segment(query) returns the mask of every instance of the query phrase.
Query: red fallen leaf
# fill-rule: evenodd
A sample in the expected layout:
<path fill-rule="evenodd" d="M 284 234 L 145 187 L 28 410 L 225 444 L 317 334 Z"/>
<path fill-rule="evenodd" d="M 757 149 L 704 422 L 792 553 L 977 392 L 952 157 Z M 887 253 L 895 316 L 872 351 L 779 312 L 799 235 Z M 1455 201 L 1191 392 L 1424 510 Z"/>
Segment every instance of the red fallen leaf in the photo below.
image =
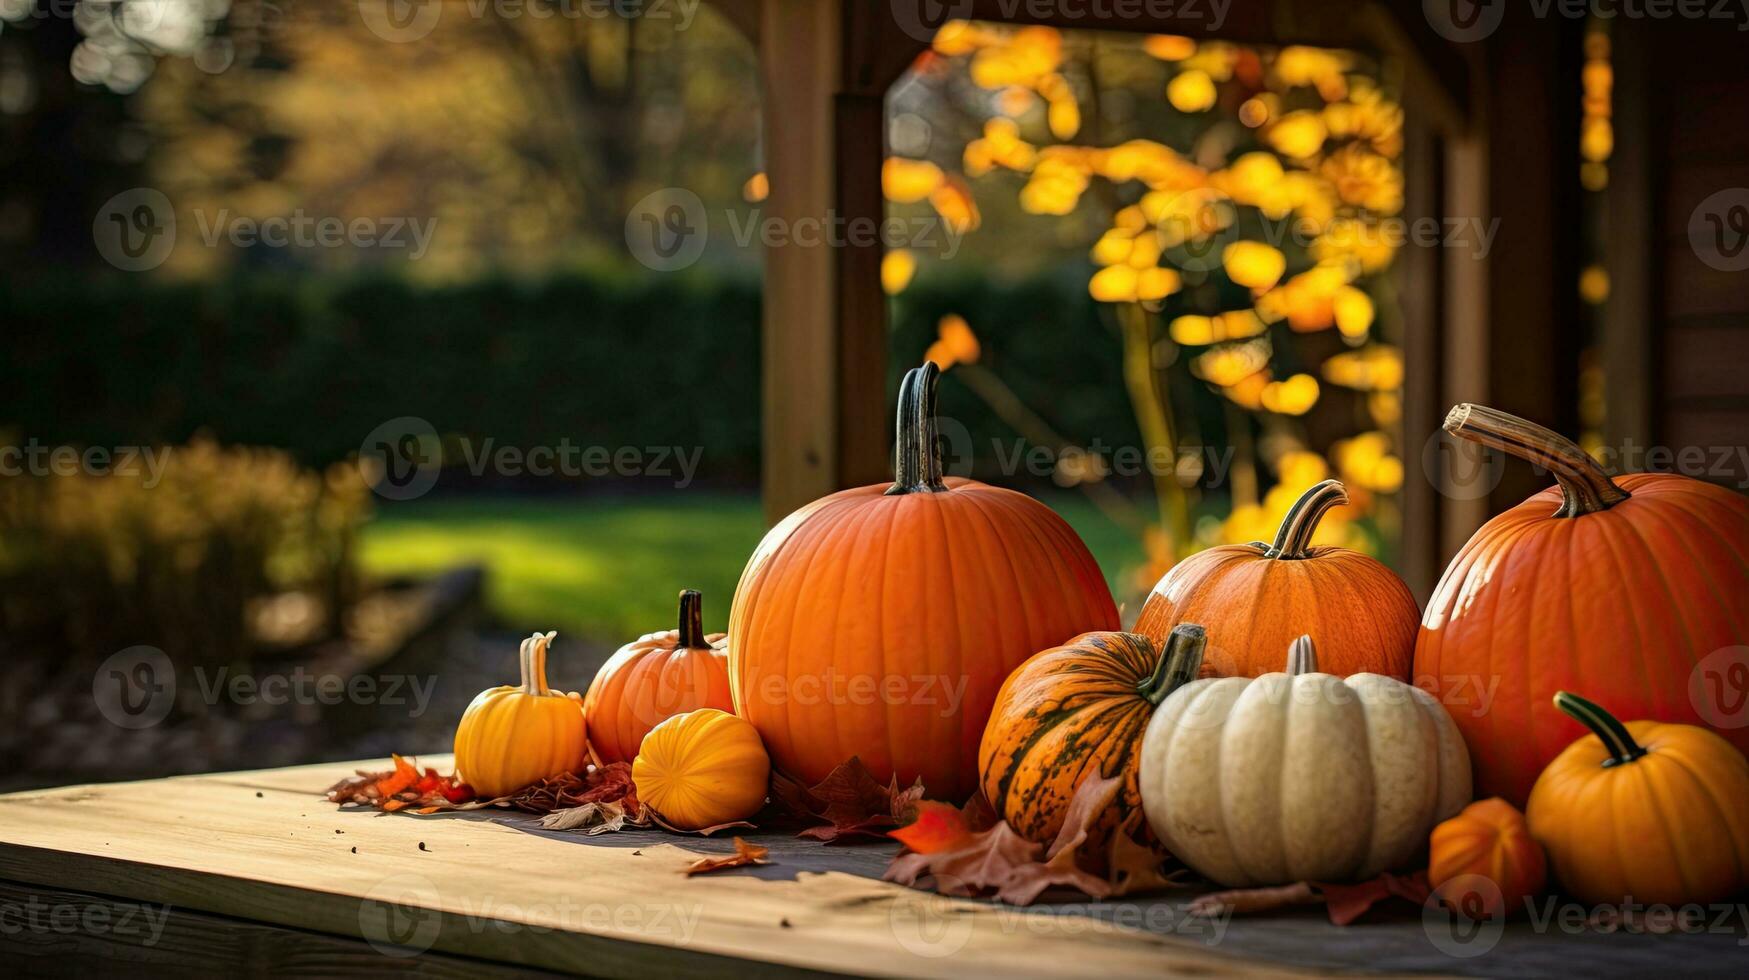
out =
<path fill-rule="evenodd" d="M 987 830 L 998 822 L 998 818 L 981 787 L 960 810 L 962 818 L 967 828 L 974 833 Z"/>
<path fill-rule="evenodd" d="M 1003 820 L 985 830 L 967 835 L 962 846 L 926 853 L 904 851 L 894 858 L 882 878 L 912 887 L 926 880 L 941 894 L 970 897 L 989 894 L 1015 905 L 1028 905 L 1052 887 L 1072 887 L 1098 899 L 1111 894 L 1111 884 L 1085 867 L 1095 859 L 1080 852 L 1089 827 L 1110 804 L 1121 781 L 1094 777 L 1081 784 L 1072 800 L 1061 832 L 1049 848 L 1020 836 Z"/>
<path fill-rule="evenodd" d="M 1331 923 L 1345 927 L 1371 909 L 1376 903 L 1392 897 L 1403 899 L 1417 905 L 1424 905 L 1432 891 L 1425 870 L 1402 876 L 1386 873 L 1367 881 L 1351 885 L 1339 884 L 1312 883 L 1324 895 Z"/>
<path fill-rule="evenodd" d="M 684 872 L 688 877 L 699 874 L 734 867 L 771 863 L 768 859 L 769 849 L 764 846 L 751 844 L 738 836 L 733 839 L 735 852 L 727 855 L 701 857 L 688 865 Z"/>
<path fill-rule="evenodd" d="M 475 792 L 471 785 L 464 783 L 456 783 L 456 784 L 439 789 L 446 801 L 454 804 L 465 803 L 475 798 Z"/>
<path fill-rule="evenodd" d="M 877 781 L 857 756 L 834 768 L 818 785 L 809 788 L 782 773 L 773 773 L 772 796 L 783 807 L 802 820 L 816 823 L 797 835 L 831 844 L 857 838 L 883 840 L 888 831 L 900 825 L 909 811 L 923 796 L 924 789 L 920 779 L 907 789 L 900 790 L 896 775 L 886 786 Z"/>
<path fill-rule="evenodd" d="M 960 809 L 941 802 L 924 800 L 914 806 L 915 818 L 910 824 L 888 832 L 888 836 L 897 839 L 913 852 L 927 854 L 964 847 L 972 834 Z"/>

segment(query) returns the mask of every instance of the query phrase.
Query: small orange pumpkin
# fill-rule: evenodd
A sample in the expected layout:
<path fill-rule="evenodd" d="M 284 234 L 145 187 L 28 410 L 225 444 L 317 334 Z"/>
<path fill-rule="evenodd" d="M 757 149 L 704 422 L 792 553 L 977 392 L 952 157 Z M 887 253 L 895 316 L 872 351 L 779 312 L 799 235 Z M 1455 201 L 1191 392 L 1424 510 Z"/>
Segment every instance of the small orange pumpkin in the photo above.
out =
<path fill-rule="evenodd" d="M 631 761 L 651 727 L 674 715 L 706 707 L 732 712 L 733 706 L 729 687 L 725 634 L 704 634 L 702 626 L 702 596 L 697 590 L 680 592 L 678 629 L 649 633 L 622 647 L 598 670 L 584 699 L 590 741 L 600 763 Z"/>
<path fill-rule="evenodd" d="M 655 809 L 666 821 L 683 830 L 698 830 L 747 818 L 759 810 L 766 798 L 770 772 L 769 759 L 756 730 L 746 720 L 716 709 L 706 708 L 672 716 L 654 727 L 645 738 L 631 768 L 640 801 Z"/>
<path fill-rule="evenodd" d="M 1326 480 L 1306 490 L 1285 516 L 1273 544 L 1219 545 L 1183 559 L 1163 576 L 1144 603 L 1134 631 L 1160 643 L 1179 622 L 1203 623 L 1214 638 L 1204 659 L 1203 676 L 1257 677 L 1280 669 L 1282 652 L 1303 634 L 1313 637 L 1321 670 L 1339 678 L 1366 671 L 1408 681 L 1419 614 L 1415 599 L 1398 576 L 1378 560 L 1346 548 L 1310 545 L 1320 518 L 1331 508 L 1347 502 L 1346 490 L 1338 480 Z"/>
<path fill-rule="evenodd" d="M 1504 800 L 1497 797 L 1470 803 L 1461 813 L 1437 825 L 1430 835 L 1429 881 L 1443 902 L 1453 910 L 1478 921 L 1504 916 L 1544 890 L 1547 880 L 1547 862 L 1543 848 L 1532 835 L 1524 814 Z"/>
<path fill-rule="evenodd" d="M 907 373 L 899 398 L 897 467 L 894 482 L 839 491 L 798 509 L 770 530 L 748 562 L 735 593 L 729 627 L 730 675 L 737 713 L 755 724 L 777 768 L 810 786 L 846 760 L 858 756 L 878 782 L 923 780 L 931 798 L 963 800 L 978 788 L 978 748 L 997 691 L 1013 669 L 1033 654 L 1089 629 L 1117 630 L 1119 616 L 1101 570 L 1073 529 L 1049 508 L 1024 494 L 960 478 L 944 479 L 936 444 L 936 365 L 928 363 Z"/>
<path fill-rule="evenodd" d="M 1058 834 L 1078 786 L 1093 775 L 1124 780 L 1113 806 L 1090 827 L 1085 853 L 1101 855 L 1112 831 L 1142 806 L 1138 775 L 1142 736 L 1155 709 L 1168 694 L 1197 676 L 1205 644 L 1205 632 L 1193 623 L 1175 627 L 1163 652 L 1144 636 L 1120 632 L 1086 632 L 1064 645 L 1035 654 L 1009 677 L 998 694 L 979 749 L 983 791 L 995 812 L 1023 837 L 1049 844 Z"/>
<path fill-rule="evenodd" d="M 499 686 L 479 693 L 465 711 L 457 727 L 454 742 L 455 763 L 460 775 L 482 799 L 503 796 L 546 778 L 569 772 L 583 772 L 588 760 L 585 715 L 578 696 L 549 689 L 546 679 L 546 659 L 549 646 L 556 633 L 535 634 L 522 642 L 519 653 L 521 686 Z"/>
<path fill-rule="evenodd" d="M 1540 775 L 1530 795 L 1527 814 L 1531 834 L 1546 847 L 1555 875 L 1570 894 L 1588 903 L 1703 904 L 1721 900 L 1749 885 L 1749 759 L 1721 737 L 1701 727 L 1646 721 L 1622 723 L 1593 702 L 1563 691 L 1554 696 L 1555 707 L 1592 731 L 1566 748 Z"/>

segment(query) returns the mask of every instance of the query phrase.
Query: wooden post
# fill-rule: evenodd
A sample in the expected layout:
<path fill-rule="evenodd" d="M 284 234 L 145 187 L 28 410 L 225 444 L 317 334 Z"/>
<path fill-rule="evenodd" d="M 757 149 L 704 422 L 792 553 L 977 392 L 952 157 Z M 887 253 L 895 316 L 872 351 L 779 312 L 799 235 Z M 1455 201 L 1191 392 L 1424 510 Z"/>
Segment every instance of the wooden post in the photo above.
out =
<path fill-rule="evenodd" d="M 801 505 L 838 488 L 838 411 L 840 403 L 836 250 L 823 242 L 836 197 L 834 96 L 839 87 L 841 47 L 839 4 L 809 0 L 764 0 L 760 9 L 759 68 L 763 86 L 763 152 L 771 191 L 763 206 L 765 217 L 784 223 L 790 243 L 766 250 L 764 272 L 762 375 L 762 489 L 766 518 L 774 522 Z"/>

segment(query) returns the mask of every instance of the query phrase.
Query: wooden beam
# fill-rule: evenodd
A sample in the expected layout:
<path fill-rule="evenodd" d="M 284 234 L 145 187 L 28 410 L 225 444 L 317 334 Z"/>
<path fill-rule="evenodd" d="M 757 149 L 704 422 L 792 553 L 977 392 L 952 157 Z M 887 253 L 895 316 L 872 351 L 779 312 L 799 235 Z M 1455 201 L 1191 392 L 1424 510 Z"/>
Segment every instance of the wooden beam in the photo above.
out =
<path fill-rule="evenodd" d="M 839 375 L 837 487 L 852 487 L 892 480 L 889 448 L 893 424 L 888 412 L 888 332 L 886 298 L 879 277 L 885 247 L 878 236 L 870 240 L 857 235 L 835 249 L 838 298 L 837 317 Z M 843 93 L 836 98 L 836 130 L 837 202 L 847 227 L 880 228 L 886 212 L 881 182 L 885 120 L 883 90 L 869 93 Z"/>
<path fill-rule="evenodd" d="M 823 240 L 836 198 L 835 94 L 839 88 L 841 47 L 839 5 L 808 0 L 763 0 L 759 31 L 764 156 L 771 190 L 763 208 L 767 220 L 776 220 L 788 233 L 788 244 L 766 250 L 764 273 L 762 376 L 762 489 L 766 518 L 773 523 L 798 507 L 838 488 L 840 379 L 837 333 L 837 255 Z"/>

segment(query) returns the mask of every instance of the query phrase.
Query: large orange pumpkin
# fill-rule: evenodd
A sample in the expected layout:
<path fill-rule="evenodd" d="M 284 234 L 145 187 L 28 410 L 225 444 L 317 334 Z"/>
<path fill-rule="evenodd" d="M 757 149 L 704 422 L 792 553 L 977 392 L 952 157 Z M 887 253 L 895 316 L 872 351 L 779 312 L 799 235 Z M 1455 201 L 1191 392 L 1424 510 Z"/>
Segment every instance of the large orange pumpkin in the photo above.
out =
<path fill-rule="evenodd" d="M 1031 655 L 1090 629 L 1117 630 L 1118 612 L 1099 568 L 1074 531 L 1048 508 L 1025 495 L 962 478 L 944 480 L 936 451 L 935 392 L 939 369 L 930 362 L 907 373 L 899 398 L 896 482 L 836 492 L 795 511 L 769 532 L 747 564 L 735 593 L 730 620 L 730 673 L 736 713 L 755 724 L 777 768 L 812 784 L 855 755 L 881 780 L 922 778 L 931 797 L 962 800 L 976 789 L 978 748 L 996 691 L 1012 670 Z"/>
<path fill-rule="evenodd" d="M 659 723 L 675 715 L 705 708 L 732 711 L 724 634 L 705 634 L 702 625 L 702 596 L 695 590 L 680 592 L 678 629 L 647 634 L 621 648 L 600 668 L 589 687 L 584 703 L 590 743 L 601 763 L 630 762 L 635 757 L 646 734 Z"/>
<path fill-rule="evenodd" d="M 1254 677 L 1280 670 L 1282 652 L 1303 634 L 1313 637 L 1322 670 L 1339 678 L 1366 671 L 1408 681 L 1419 610 L 1412 595 L 1394 572 L 1373 558 L 1348 549 L 1310 544 L 1319 521 L 1330 508 L 1348 502 L 1344 486 L 1328 479 L 1306 490 L 1286 515 L 1273 543 L 1217 546 L 1182 560 L 1164 575 L 1145 602 L 1134 631 L 1161 643 L 1179 622 L 1205 624 L 1211 640 L 1203 664 L 1203 675 Z"/>
<path fill-rule="evenodd" d="M 1144 636 L 1131 633 L 1091 632 L 1031 657 L 1008 678 L 998 694 L 979 749 L 982 787 L 996 814 L 1024 837 L 1048 844 L 1056 838 L 1077 788 L 1091 775 L 1124 780 L 1113 806 L 1090 827 L 1085 853 L 1102 854 L 1110 833 L 1141 807 L 1139 768 L 1142 735 L 1156 707 L 1168 694 L 1197 677 L 1205 645 L 1205 632 L 1199 625 L 1183 624 L 1175 628 L 1163 651 Z"/>
<path fill-rule="evenodd" d="M 1487 522 L 1454 558 L 1429 601 L 1417 640 L 1414 669 L 1417 682 L 1441 698 L 1472 750 L 1478 795 L 1498 795 L 1522 807 L 1543 767 L 1585 730 L 1553 707 L 1551 697 L 1562 688 L 1583 687 L 1625 715 L 1712 725 L 1741 750 L 1749 751 L 1749 727 L 1728 727 L 1738 693 L 1702 660 L 1734 657 L 1730 648 L 1749 643 L 1749 501 L 1722 488 L 1677 475 L 1633 474 L 1613 480 L 1572 442 L 1545 428 L 1486 407 L 1462 404 L 1444 422 L 1447 432 L 1546 466 L 1559 483 Z"/>

